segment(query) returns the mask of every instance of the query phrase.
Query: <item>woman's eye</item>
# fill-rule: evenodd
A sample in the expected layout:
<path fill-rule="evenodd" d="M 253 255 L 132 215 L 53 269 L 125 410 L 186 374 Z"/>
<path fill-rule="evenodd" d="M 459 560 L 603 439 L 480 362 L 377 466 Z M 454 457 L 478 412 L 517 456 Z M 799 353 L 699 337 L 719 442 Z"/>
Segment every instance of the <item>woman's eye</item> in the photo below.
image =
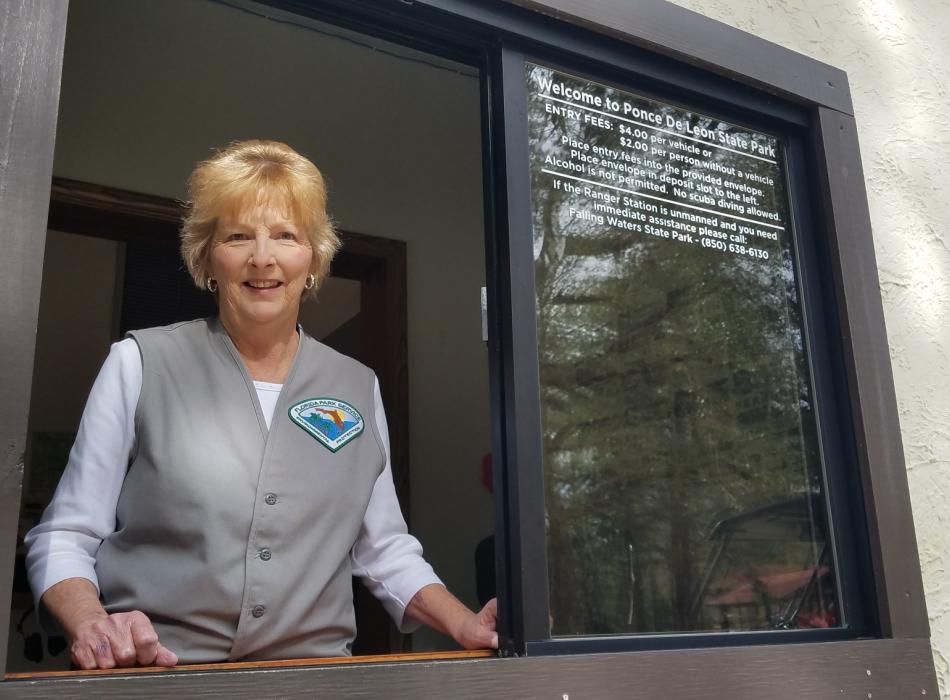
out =
<path fill-rule="evenodd" d="M 247 240 L 247 235 L 243 233 L 232 233 L 227 235 L 225 239 L 227 242 L 238 241 L 242 241 Z"/>
<path fill-rule="evenodd" d="M 287 231 L 281 233 L 279 237 L 281 240 L 296 241 L 297 237 L 295 233 Z"/>

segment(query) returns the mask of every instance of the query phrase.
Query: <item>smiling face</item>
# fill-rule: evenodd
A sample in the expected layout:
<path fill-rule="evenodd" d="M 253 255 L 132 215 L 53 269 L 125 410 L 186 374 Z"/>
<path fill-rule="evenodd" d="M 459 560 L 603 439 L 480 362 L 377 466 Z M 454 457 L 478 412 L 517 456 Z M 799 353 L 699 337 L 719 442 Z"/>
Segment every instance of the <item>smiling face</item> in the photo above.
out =
<path fill-rule="evenodd" d="M 296 324 L 302 292 L 312 266 L 313 252 L 303 231 L 295 224 L 288 208 L 267 201 L 238 209 L 235 213 L 219 218 L 210 256 L 210 276 L 218 282 L 217 300 L 222 320 L 228 328 L 246 327 L 250 324 Z"/>

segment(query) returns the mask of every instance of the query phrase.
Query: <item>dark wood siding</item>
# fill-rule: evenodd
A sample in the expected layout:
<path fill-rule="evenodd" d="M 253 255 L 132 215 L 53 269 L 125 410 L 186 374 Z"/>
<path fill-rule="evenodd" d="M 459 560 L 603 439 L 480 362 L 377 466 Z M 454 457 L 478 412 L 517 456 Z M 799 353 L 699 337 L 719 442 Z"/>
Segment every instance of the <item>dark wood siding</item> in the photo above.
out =
<path fill-rule="evenodd" d="M 0 229 L 4 252 L 0 257 L 0 385 L 5 388 L 0 407 L 0 589 L 0 671 L 5 667 L 16 537 L 39 302 L 67 10 L 65 0 L 6 0 L 0 4 Z"/>

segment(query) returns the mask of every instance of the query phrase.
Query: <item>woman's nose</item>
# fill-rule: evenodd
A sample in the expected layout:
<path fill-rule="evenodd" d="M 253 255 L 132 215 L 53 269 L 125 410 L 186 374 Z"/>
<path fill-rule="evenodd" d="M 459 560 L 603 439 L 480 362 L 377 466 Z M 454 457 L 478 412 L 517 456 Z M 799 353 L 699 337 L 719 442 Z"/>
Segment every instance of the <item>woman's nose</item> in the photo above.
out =
<path fill-rule="evenodd" d="M 260 267 L 267 266 L 274 263 L 274 256 L 272 248 L 270 236 L 266 237 L 257 237 L 254 241 L 254 246 L 250 260 L 250 264 Z"/>

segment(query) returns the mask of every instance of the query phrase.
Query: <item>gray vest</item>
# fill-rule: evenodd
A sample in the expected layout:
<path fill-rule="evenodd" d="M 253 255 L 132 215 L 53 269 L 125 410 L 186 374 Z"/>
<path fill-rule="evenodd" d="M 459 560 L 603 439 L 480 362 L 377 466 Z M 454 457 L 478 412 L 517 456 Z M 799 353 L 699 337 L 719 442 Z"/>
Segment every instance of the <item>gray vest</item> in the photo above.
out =
<path fill-rule="evenodd" d="M 301 333 L 298 353 L 284 384 L 268 432 L 252 382 L 234 345 L 216 319 L 132 332 L 143 357 L 143 384 L 135 418 L 136 445 L 118 502 L 116 531 L 104 540 L 97 554 L 96 572 L 107 611 L 141 610 L 151 619 L 162 642 L 186 663 L 347 655 L 355 633 L 349 553 L 358 536 L 376 478 L 382 471 L 385 457 L 375 421 L 372 371 Z M 362 416 L 363 432 L 353 414 L 334 410 L 339 405 L 355 409 Z M 340 440 L 356 435 L 343 445 L 330 439 L 345 428 Z"/>

